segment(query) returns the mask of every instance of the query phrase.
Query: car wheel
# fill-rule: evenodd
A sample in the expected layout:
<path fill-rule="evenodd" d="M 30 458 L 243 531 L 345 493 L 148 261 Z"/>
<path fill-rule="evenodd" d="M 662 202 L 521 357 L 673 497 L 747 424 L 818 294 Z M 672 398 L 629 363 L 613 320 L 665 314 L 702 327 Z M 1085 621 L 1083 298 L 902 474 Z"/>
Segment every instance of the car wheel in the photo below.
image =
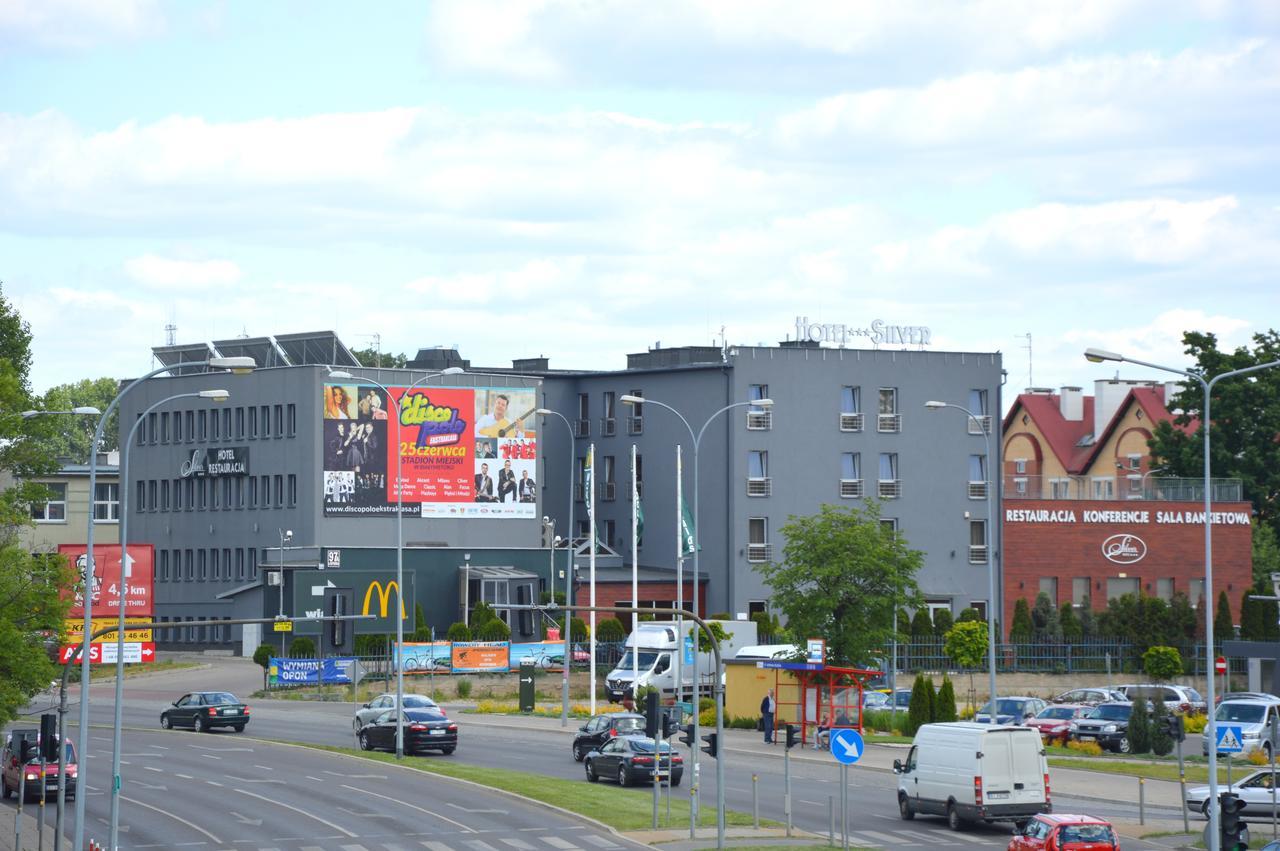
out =
<path fill-rule="evenodd" d="M 588 761 L 585 766 L 585 772 L 587 780 L 592 783 L 598 782 L 599 778 L 595 771 L 590 761 Z"/>
<path fill-rule="evenodd" d="M 441 749 L 442 753 L 445 755 L 449 755 L 455 752 L 456 746 L 448 746 Z"/>
<path fill-rule="evenodd" d="M 904 795 L 899 795 L 899 810 L 901 819 L 907 821 L 914 820 L 915 812 L 908 796 Z"/>
<path fill-rule="evenodd" d="M 676 776 L 670 783 L 670 787 L 679 787 L 681 782 L 681 778 Z"/>
<path fill-rule="evenodd" d="M 948 827 L 953 831 L 961 831 L 964 827 L 964 822 L 959 815 L 954 803 L 948 803 L 946 815 Z"/>
<path fill-rule="evenodd" d="M 362 726 L 359 717 L 353 718 L 353 732 L 358 734 Z"/>
<path fill-rule="evenodd" d="M 203 717 L 198 715 L 194 718 L 193 725 L 193 731 L 197 733 L 202 733 L 208 731 Z"/>
<path fill-rule="evenodd" d="M 575 761 L 582 762 L 585 757 L 585 752 L 580 744 L 575 742 L 572 747 L 573 757 Z"/>
<path fill-rule="evenodd" d="M 373 750 L 367 733 L 359 733 L 359 744 L 361 749 L 365 751 Z"/>
<path fill-rule="evenodd" d="M 160 725 L 163 729 L 168 730 L 172 728 L 172 723 L 170 717 L 166 714 L 162 714 L 160 721 Z"/>
<path fill-rule="evenodd" d="M 1122 736 L 1115 747 L 1115 752 L 1125 754 L 1131 753 L 1132 747 L 1129 738 L 1126 736 Z"/>
<path fill-rule="evenodd" d="M 618 773 L 618 782 L 619 786 L 625 787 L 630 785 L 630 777 L 626 765 L 620 765 Z"/>
<path fill-rule="evenodd" d="M 232 726 L 234 732 L 239 733 L 243 732 L 245 728 L 245 724 L 236 724 Z"/>
<path fill-rule="evenodd" d="M 1210 799 L 1206 798 L 1199 808 L 1202 815 L 1207 819 L 1209 818 L 1210 804 Z"/>

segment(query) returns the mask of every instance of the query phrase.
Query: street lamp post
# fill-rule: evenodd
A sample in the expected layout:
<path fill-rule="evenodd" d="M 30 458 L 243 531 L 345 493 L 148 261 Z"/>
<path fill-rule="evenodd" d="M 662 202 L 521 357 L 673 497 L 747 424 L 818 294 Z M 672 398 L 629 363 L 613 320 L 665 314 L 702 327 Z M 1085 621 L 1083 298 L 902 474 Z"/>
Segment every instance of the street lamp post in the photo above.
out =
<path fill-rule="evenodd" d="M 1213 631 L 1212 522 L 1210 435 L 1211 417 L 1211 393 L 1214 386 L 1221 380 L 1280 366 L 1280 361 L 1225 372 L 1207 380 L 1198 373 L 1143 361 L 1105 350 L 1090 348 L 1083 353 L 1090 362 L 1099 363 L 1108 361 L 1123 362 L 1184 376 L 1200 384 L 1203 394 L 1202 428 L 1203 434 L 1204 542 L 1205 584 L 1202 602 L 1205 611 L 1206 701 L 1209 708 L 1205 732 L 1210 745 L 1208 749 L 1209 801 L 1217 803 L 1218 798 L 1216 727 L 1214 716 L 1215 692 L 1213 669 L 1215 658 Z M 1209 825 L 1207 833 L 1209 851 L 1218 851 L 1218 836 L 1219 815 L 1217 806 L 1209 806 L 1207 810 Z"/>
<path fill-rule="evenodd" d="M 996 631 L 995 627 L 997 602 L 996 589 L 996 557 L 994 529 L 996 518 L 993 512 L 993 501 L 994 481 L 993 470 L 994 460 L 991 453 L 991 444 L 989 431 L 981 419 L 963 406 L 939 401 L 927 401 L 925 407 L 930 410 L 939 410 L 945 408 L 953 408 L 966 414 L 970 420 L 976 424 L 983 435 L 986 447 L 986 499 L 987 517 L 984 530 L 984 536 L 987 542 L 989 597 L 987 617 L 988 629 L 989 700 L 990 704 L 989 723 L 995 724 L 998 711 L 996 672 Z"/>
<path fill-rule="evenodd" d="M 569 465 L 570 469 L 568 503 L 568 522 L 566 554 L 566 601 L 564 609 L 564 659 L 562 667 L 562 707 L 561 720 L 562 728 L 568 725 L 570 668 L 572 659 L 571 650 L 571 618 L 575 556 L 574 533 L 574 478 L 576 459 L 576 440 L 572 426 L 562 413 L 546 408 L 539 408 L 534 412 L 544 417 L 551 416 L 557 417 L 565 424 L 570 440 Z M 554 590 L 552 600 L 554 604 Z"/>
<path fill-rule="evenodd" d="M 381 383 L 365 376 L 357 377 L 346 371 L 329 369 L 328 377 L 335 379 L 350 379 L 374 385 L 382 389 L 389 403 L 395 405 L 396 423 L 396 532 L 397 536 L 396 551 L 396 674 L 396 744 L 395 753 L 397 760 L 403 759 L 404 754 L 403 739 L 403 623 L 405 616 L 403 597 L 403 504 L 402 447 L 400 439 L 401 419 L 401 402 L 392 398 L 392 392 Z M 427 375 L 411 384 L 403 390 L 401 398 L 420 385 L 438 376 L 456 375 L 465 371 L 458 367 L 451 367 Z"/>
<path fill-rule="evenodd" d="M 717 416 L 734 408 L 744 406 L 770 408 L 775 403 L 769 398 L 733 403 L 723 406 L 708 417 L 696 434 L 687 419 L 673 406 L 650 398 L 627 394 L 619 398 L 626 405 L 652 404 L 670 411 L 684 423 L 692 441 L 694 466 L 693 541 L 694 578 L 691 610 L 698 615 L 698 589 L 700 578 L 699 466 L 699 450 L 701 439 L 707 428 Z M 693 674 L 693 741 L 690 758 L 695 787 L 698 779 L 699 725 L 698 697 L 699 691 L 696 645 L 695 647 Z M 723 847 L 724 835 L 724 758 L 717 758 L 716 765 L 718 810 L 717 823 L 718 847 Z M 716 725 L 717 743 L 723 742 L 723 684 L 717 680 L 712 688 L 716 694 Z M 697 823 L 696 798 L 691 809 L 691 833 Z M 685 636 L 681 634 L 677 652 L 682 653 Z M 684 684 L 680 683 L 676 690 L 681 691 Z M 683 620 L 679 631 L 683 632 Z M 681 556 L 677 550 L 676 559 Z"/>
<path fill-rule="evenodd" d="M 217 403 L 225 402 L 231 395 L 224 388 L 171 395 L 152 404 L 142 411 L 129 430 L 127 438 L 120 444 L 121 454 L 119 473 L 120 510 L 119 533 L 121 557 L 116 652 L 115 698 L 112 749 L 112 778 L 109 808 L 109 839 L 107 847 L 113 851 L 118 847 L 121 749 L 124 664 L 124 639 L 128 593 L 132 576 L 132 566 L 127 552 L 128 532 L 128 502 L 129 486 L 128 471 L 129 451 L 138 428 L 152 411 L 172 401 L 188 398 L 202 398 Z M 84 596 L 86 606 L 92 605 L 88 588 Z"/>
<path fill-rule="evenodd" d="M 94 518 L 91 503 L 87 524 L 85 566 L 82 578 L 84 599 L 83 638 L 81 654 L 80 711 L 77 749 L 80 754 L 79 783 L 87 785 L 89 712 L 90 652 L 90 640 L 93 632 L 91 594 L 94 565 Z M 106 424 L 122 399 L 141 383 L 155 376 L 180 368 L 190 369 L 204 367 L 216 370 L 228 370 L 236 374 L 244 374 L 256 369 L 256 363 L 251 356 L 209 358 L 205 361 L 162 366 L 136 379 L 118 393 L 98 419 L 89 459 L 89 493 L 91 502 L 96 489 L 98 447 L 102 445 Z M 84 848 L 85 810 L 86 796 L 78 794 L 76 798 L 73 838 L 73 849 Z M 59 789 L 59 801 L 63 801 L 63 792 Z"/>

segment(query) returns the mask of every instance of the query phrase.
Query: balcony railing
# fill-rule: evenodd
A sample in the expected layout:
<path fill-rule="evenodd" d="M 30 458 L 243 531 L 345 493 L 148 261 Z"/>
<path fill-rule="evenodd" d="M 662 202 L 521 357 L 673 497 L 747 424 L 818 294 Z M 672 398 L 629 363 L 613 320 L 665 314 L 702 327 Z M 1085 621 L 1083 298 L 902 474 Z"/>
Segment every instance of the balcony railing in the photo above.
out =
<path fill-rule="evenodd" d="M 976 417 L 977 423 L 974 418 L 968 418 L 968 432 L 973 435 L 990 434 L 992 425 L 992 417 L 988 415 Z"/>
<path fill-rule="evenodd" d="M 607 437 L 616 435 L 616 419 L 611 417 L 603 417 L 600 422 L 601 430 L 601 436 Z"/>
<path fill-rule="evenodd" d="M 842 479 L 840 482 L 840 496 L 843 498 L 861 498 L 863 495 L 863 481 L 860 479 Z"/>
<path fill-rule="evenodd" d="M 970 481 L 968 484 L 968 499 L 985 499 L 987 495 L 987 482 L 983 481 Z"/>
<path fill-rule="evenodd" d="M 772 560 L 772 545 L 768 543 L 753 543 L 747 545 L 747 558 L 748 562 L 757 563 L 763 563 Z"/>
<path fill-rule="evenodd" d="M 574 499 L 578 502 L 583 502 L 585 490 L 583 483 L 574 483 Z"/>
<path fill-rule="evenodd" d="M 1163 477 L 1147 476 L 1133 488 L 1134 480 L 1127 476 L 1102 477 L 1017 475 L 1011 474 L 1004 477 L 1003 498 L 1009 500 L 1025 499 L 1044 500 L 1146 500 L 1168 502 L 1204 502 L 1204 480 L 1200 478 Z M 1216 478 L 1210 481 L 1210 495 L 1213 502 L 1243 502 L 1242 482 L 1238 479 Z"/>
<path fill-rule="evenodd" d="M 839 430 L 846 432 L 861 432 L 864 428 L 864 415 L 860 413 L 843 413 L 839 415 Z"/>
<path fill-rule="evenodd" d="M 748 411 L 746 425 L 748 430 L 771 430 L 772 424 L 772 413 L 769 411 Z"/>
<path fill-rule="evenodd" d="M 630 435 L 639 435 L 643 433 L 643 416 L 634 416 L 627 418 L 629 436 Z"/>
<path fill-rule="evenodd" d="M 901 480 L 878 480 L 878 494 L 881 499 L 898 498 L 901 496 Z"/>
<path fill-rule="evenodd" d="M 765 477 L 761 478 L 747 478 L 747 496 L 752 497 L 767 497 L 771 496 L 771 478 Z"/>
<path fill-rule="evenodd" d="M 574 437 L 589 437 L 591 433 L 590 420 L 585 418 L 575 420 Z"/>
<path fill-rule="evenodd" d="M 600 496 L 603 501 L 612 501 L 616 499 L 616 482 L 602 482 L 600 486 Z"/>
<path fill-rule="evenodd" d="M 969 545 L 969 557 L 968 559 L 970 564 L 986 564 L 988 560 L 987 556 L 988 548 L 986 545 Z"/>
<path fill-rule="evenodd" d="M 883 433 L 896 433 L 901 432 L 901 415 L 897 414 L 878 414 L 877 431 Z"/>
<path fill-rule="evenodd" d="M 643 498 L 644 484 L 642 480 L 635 483 L 634 489 L 636 494 Z M 626 497 L 629 502 L 632 498 L 632 490 L 629 485 L 626 492 Z"/>

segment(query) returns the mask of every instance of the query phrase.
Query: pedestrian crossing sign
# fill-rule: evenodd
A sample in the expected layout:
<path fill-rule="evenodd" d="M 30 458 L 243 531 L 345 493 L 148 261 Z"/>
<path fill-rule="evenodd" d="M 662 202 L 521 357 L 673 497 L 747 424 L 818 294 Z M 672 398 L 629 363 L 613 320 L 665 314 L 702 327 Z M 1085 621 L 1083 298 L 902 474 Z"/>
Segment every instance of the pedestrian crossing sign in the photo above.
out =
<path fill-rule="evenodd" d="M 1221 725 L 1216 727 L 1217 750 L 1221 753 L 1238 753 L 1243 751 L 1242 732 L 1242 727 L 1238 725 Z"/>

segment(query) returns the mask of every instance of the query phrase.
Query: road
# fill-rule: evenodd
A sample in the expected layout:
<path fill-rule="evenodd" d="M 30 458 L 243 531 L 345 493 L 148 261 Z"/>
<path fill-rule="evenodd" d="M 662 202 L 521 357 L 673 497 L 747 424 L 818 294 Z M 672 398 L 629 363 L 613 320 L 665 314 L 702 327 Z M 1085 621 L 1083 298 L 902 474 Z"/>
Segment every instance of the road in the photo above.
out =
<path fill-rule="evenodd" d="M 123 716 L 127 732 L 124 753 L 152 755 L 121 757 L 124 794 L 141 805 L 125 800 L 121 809 L 132 817 L 144 804 L 171 800 L 180 785 L 155 780 L 176 765 L 168 757 L 183 755 L 194 783 L 220 782 L 226 791 L 207 798 L 196 811 L 221 810 L 220 824 L 237 825 L 235 813 L 273 825 L 259 810 L 245 810 L 250 791 L 287 785 L 269 782 L 282 776 L 298 778 L 298 800 L 311 803 L 333 801 L 336 825 L 356 816 L 342 808 L 362 809 L 351 789 L 334 796 L 330 771 L 341 773 L 342 768 L 316 768 L 312 761 L 336 759 L 269 743 L 290 741 L 355 747 L 351 704 L 252 700 L 252 721 L 244 735 L 225 731 L 199 736 L 186 732 L 159 732 L 159 710 L 186 690 L 198 688 L 228 688 L 247 694 L 261 681 L 258 668 L 246 669 L 241 660 L 228 660 L 207 671 L 168 674 L 127 682 Z M 1008 825 L 978 825 L 958 834 L 948 830 L 941 819 L 922 817 L 907 824 L 896 815 L 894 776 L 855 767 L 850 770 L 849 824 L 854 844 L 866 847 L 1005 847 L 1009 836 Z M 449 759 L 487 767 L 506 767 L 585 782 L 581 765 L 572 760 L 569 736 L 556 725 L 515 727 L 508 721 L 463 715 L 459 750 L 451 757 L 429 756 L 410 759 Z M 819 834 L 828 833 L 831 802 L 839 830 L 839 771 L 833 760 L 807 758 L 791 760 L 795 826 Z M 729 752 L 726 806 L 744 812 L 752 811 L 752 774 L 756 775 L 760 816 L 782 821 L 783 774 L 780 758 Z M 91 735 L 90 785 L 104 787 L 108 783 L 110 730 L 95 729 Z M 1136 807 L 1123 802 L 1103 803 L 1056 797 L 1055 809 L 1132 819 Z M 110 685 L 94 685 L 91 724 L 110 725 L 112 710 Z M 700 791 L 704 809 L 715 807 L 714 766 L 704 757 Z M 355 832 L 375 845 L 393 834 L 384 823 L 381 832 L 368 825 Z M 438 810 L 436 789 L 449 783 L 436 779 L 430 793 L 406 799 L 429 802 Z M 647 789 L 636 789 L 636 806 L 648 811 L 650 799 Z M 489 851 L 466 840 L 453 851 Z M 324 835 L 341 848 L 343 836 L 331 830 Z M 535 851 L 509 843 L 499 851 Z M 1160 847 L 1139 842 L 1126 842 L 1128 848 Z M 689 794 L 690 776 L 675 794 Z M 1174 819 L 1176 812 L 1152 812 L 1148 814 Z M 303 835 L 292 828 L 279 833 L 284 837 Z M 242 765 L 254 753 L 251 772 Z M 91 789 L 90 813 L 97 800 Z M 389 815 L 368 816 L 378 822 Z"/>

